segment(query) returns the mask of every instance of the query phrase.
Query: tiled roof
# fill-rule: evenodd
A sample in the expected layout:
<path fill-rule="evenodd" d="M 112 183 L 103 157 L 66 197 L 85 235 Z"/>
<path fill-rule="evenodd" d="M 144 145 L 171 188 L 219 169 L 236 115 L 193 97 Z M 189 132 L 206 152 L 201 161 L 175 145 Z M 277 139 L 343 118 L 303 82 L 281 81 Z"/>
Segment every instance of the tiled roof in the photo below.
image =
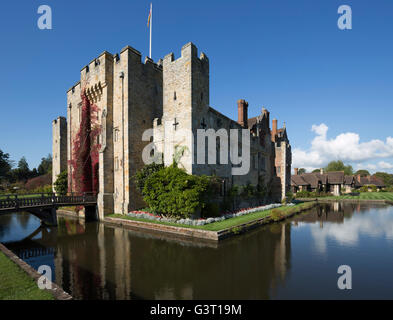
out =
<path fill-rule="evenodd" d="M 352 184 L 354 181 L 355 177 L 353 176 L 346 175 L 344 178 L 344 184 L 348 185 L 352 185 Z"/>
<path fill-rule="evenodd" d="M 328 178 L 328 183 L 331 184 L 343 184 L 344 182 L 344 172 L 342 171 L 336 171 L 334 172 L 327 172 Z"/>
<path fill-rule="evenodd" d="M 312 173 L 305 173 L 300 176 L 304 179 L 302 180 L 306 181 L 312 188 L 317 188 L 319 184 L 320 180 L 316 174 Z"/>
<path fill-rule="evenodd" d="M 323 185 L 327 184 L 339 184 L 352 185 L 353 182 L 356 187 L 360 187 L 366 185 L 374 185 L 378 187 L 386 187 L 383 181 L 374 175 L 370 176 L 362 177 L 350 175 L 345 175 L 343 171 L 337 171 L 335 172 L 328 172 L 324 174 L 316 173 L 306 173 L 299 175 L 291 175 L 291 185 L 296 186 L 310 186 L 313 188 L 317 188 L 319 183 Z"/>
<path fill-rule="evenodd" d="M 302 177 L 303 176 L 297 175 L 292 175 L 291 178 L 291 185 L 294 186 L 305 186 L 309 185 L 309 183 L 305 181 Z"/>
<path fill-rule="evenodd" d="M 317 173 L 313 173 L 316 175 L 323 185 L 327 183 L 327 181 L 328 175 L 326 174 L 322 174 L 315 172 Z"/>
<path fill-rule="evenodd" d="M 384 182 L 380 179 L 374 175 L 370 177 L 370 183 L 378 187 L 384 187 L 386 186 Z"/>
<path fill-rule="evenodd" d="M 248 128 L 252 128 L 257 122 L 257 117 L 252 117 L 254 118 L 249 118 L 247 122 L 248 122 Z"/>

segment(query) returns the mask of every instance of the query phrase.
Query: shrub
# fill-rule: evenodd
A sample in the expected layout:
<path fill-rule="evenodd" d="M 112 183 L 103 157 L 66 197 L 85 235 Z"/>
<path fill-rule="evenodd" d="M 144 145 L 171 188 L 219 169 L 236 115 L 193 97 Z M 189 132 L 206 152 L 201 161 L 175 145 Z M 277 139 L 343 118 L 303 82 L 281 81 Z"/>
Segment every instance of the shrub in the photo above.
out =
<path fill-rule="evenodd" d="M 35 190 L 51 184 L 52 183 L 52 179 L 51 174 L 46 174 L 44 175 L 38 176 L 34 178 L 28 180 L 24 186 L 27 192 L 33 192 L 33 190 Z"/>
<path fill-rule="evenodd" d="M 241 195 L 241 196 L 247 199 L 254 197 L 257 193 L 257 191 L 256 187 L 255 187 L 249 183 L 242 188 Z"/>
<path fill-rule="evenodd" d="M 67 194 L 68 186 L 68 174 L 66 170 L 64 170 L 58 175 L 56 180 L 54 184 L 54 188 L 56 192 L 57 195 L 65 195 Z"/>
<path fill-rule="evenodd" d="M 374 185 L 370 185 L 369 188 L 371 188 L 372 193 L 373 192 L 377 192 L 378 190 L 376 186 Z"/>
<path fill-rule="evenodd" d="M 29 191 L 32 193 L 52 193 L 52 186 L 50 185 L 46 185 L 44 186 L 38 187 L 32 190 Z"/>
<path fill-rule="evenodd" d="M 296 198 L 306 198 L 310 197 L 310 192 L 306 191 L 300 191 L 296 193 Z"/>
<path fill-rule="evenodd" d="M 292 201 L 294 198 L 294 194 L 291 192 L 287 192 L 286 197 L 286 199 L 288 203 L 292 202 Z"/>
<path fill-rule="evenodd" d="M 359 188 L 358 191 L 361 192 L 368 192 L 368 186 L 363 186 Z"/>
<path fill-rule="evenodd" d="M 313 198 L 324 197 L 331 196 L 331 194 L 327 192 L 323 191 L 319 192 L 301 191 L 300 191 L 295 194 L 296 198 Z"/>
<path fill-rule="evenodd" d="M 143 167 L 143 168 L 136 173 L 134 177 L 133 177 L 136 184 L 137 189 L 142 193 L 146 179 L 152 175 L 154 173 L 164 168 L 164 164 L 159 164 L 153 163 Z"/>
<path fill-rule="evenodd" d="M 187 174 L 183 169 L 178 168 L 173 165 L 158 170 L 147 177 L 143 185 L 142 193 L 144 201 L 148 204 L 152 211 L 158 214 L 172 217 L 181 218 L 188 217 L 204 207 L 204 201 L 208 194 L 210 181 L 209 177 L 205 176 L 196 176 Z"/>

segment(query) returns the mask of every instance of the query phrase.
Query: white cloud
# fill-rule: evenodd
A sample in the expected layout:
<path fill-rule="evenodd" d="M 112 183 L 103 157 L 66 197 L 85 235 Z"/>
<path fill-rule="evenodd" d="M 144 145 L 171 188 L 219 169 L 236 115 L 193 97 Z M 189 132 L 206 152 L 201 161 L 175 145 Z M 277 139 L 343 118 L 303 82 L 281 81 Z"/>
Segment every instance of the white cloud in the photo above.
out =
<path fill-rule="evenodd" d="M 357 165 L 357 169 L 364 169 L 375 170 L 377 169 L 377 165 L 373 164 L 368 164 L 360 163 L 358 164 Z"/>
<path fill-rule="evenodd" d="M 329 238 L 342 245 L 349 246 L 357 246 L 359 242 L 359 238 L 363 235 L 367 235 L 369 237 L 378 237 L 383 238 L 389 241 L 393 240 L 393 217 L 389 208 L 382 208 L 380 209 L 376 209 L 370 214 L 364 215 L 355 213 L 350 219 L 344 218 L 345 219 L 344 223 L 340 224 L 328 222 L 324 224 L 322 230 L 319 223 L 310 224 L 311 233 L 314 239 L 314 244 L 317 250 L 325 254 Z"/>
<path fill-rule="evenodd" d="M 378 164 L 379 167 L 383 169 L 393 169 L 393 164 L 385 162 L 386 161 L 380 161 Z"/>
<path fill-rule="evenodd" d="M 393 157 L 393 137 L 387 137 L 385 141 L 376 139 L 365 142 L 360 142 L 360 138 L 359 134 L 350 132 L 342 133 L 331 139 L 327 138 L 328 126 L 323 123 L 319 125 L 313 125 L 311 129 L 316 135 L 312 141 L 309 150 L 304 150 L 294 147 L 293 154 L 293 167 L 302 167 L 309 170 L 326 166 L 330 161 L 337 160 L 341 160 L 347 163 L 357 163 L 370 161 L 383 158 Z M 366 165 L 368 169 L 375 170 L 379 167 L 383 169 L 392 169 L 393 165 L 384 161 L 380 161 L 378 165 L 372 164 L 368 164 L 362 165 L 363 169 Z"/>

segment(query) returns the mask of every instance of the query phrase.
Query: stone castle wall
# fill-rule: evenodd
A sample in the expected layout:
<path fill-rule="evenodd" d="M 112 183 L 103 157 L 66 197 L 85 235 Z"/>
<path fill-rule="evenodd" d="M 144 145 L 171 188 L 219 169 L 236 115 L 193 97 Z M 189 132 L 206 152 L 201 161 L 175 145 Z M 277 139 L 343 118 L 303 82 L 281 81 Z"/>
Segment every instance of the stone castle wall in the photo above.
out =
<path fill-rule="evenodd" d="M 232 120 L 210 107 L 209 95 L 209 60 L 203 52 L 198 56 L 197 48 L 191 42 L 182 47 L 180 57 L 175 60 L 173 52 L 157 63 L 146 57 L 144 63 L 140 52 L 129 46 L 123 48 L 119 54 L 114 55 L 104 52 L 82 69 L 80 81 L 67 91 L 67 100 L 66 143 L 59 148 L 66 151 L 66 164 L 68 159 L 69 191 L 75 191 L 77 181 L 73 181 L 72 168 L 70 164 L 73 160 L 73 144 L 80 128 L 82 103 L 81 94 L 85 93 L 91 104 L 97 107 L 95 123 L 101 130 L 97 141 L 100 145 L 99 156 L 99 183 L 98 206 L 101 219 L 107 213 L 125 213 L 130 210 L 140 208 L 145 205 L 135 187 L 132 178 L 138 170 L 144 166 L 142 155 L 147 145 L 151 144 L 155 146 L 150 154 L 158 158 L 162 157 L 165 165 L 169 165 L 173 162 L 174 150 L 183 150 L 183 154 L 180 158 L 180 165 L 190 174 L 216 175 L 224 179 L 227 186 L 251 184 L 256 185 L 262 179 L 268 184 L 275 176 L 274 167 L 290 159 L 290 147 L 288 142 L 286 149 L 274 147 L 271 136 L 269 113 L 263 109 L 251 131 L 251 155 L 250 170 L 247 175 L 232 176 L 232 165 L 228 154 L 229 165 L 220 164 L 220 144 L 216 145 L 216 164 L 208 163 L 208 153 L 205 154 L 205 164 L 197 164 L 196 142 L 198 129 L 225 129 L 229 136 L 230 129 L 247 129 L 244 118 L 242 123 Z M 290 178 L 290 165 L 288 174 L 279 176 L 286 182 Z M 151 129 L 150 135 L 142 138 L 144 131 Z M 239 131 L 239 148 L 241 151 L 241 131 Z M 58 135 L 54 133 L 54 142 Z M 247 112 L 242 117 L 247 118 Z"/>
<path fill-rule="evenodd" d="M 57 177 L 62 171 L 67 170 L 67 120 L 63 117 L 58 117 L 57 119 L 53 120 L 52 125 L 52 137 L 53 135 L 52 144 L 52 183 L 56 183 Z"/>
<path fill-rule="evenodd" d="M 114 65 L 114 96 L 113 129 L 116 135 L 114 138 L 114 177 L 115 181 L 114 200 L 116 213 L 124 213 L 130 210 L 142 207 L 144 204 L 139 193 L 136 189 L 132 178 L 144 165 L 142 158 L 142 152 L 144 148 L 150 141 L 143 141 L 142 136 L 145 130 L 153 128 L 153 120 L 158 117 L 162 117 L 162 67 L 148 58 L 142 64 L 140 52 L 128 46 L 123 49 L 115 60 Z"/>

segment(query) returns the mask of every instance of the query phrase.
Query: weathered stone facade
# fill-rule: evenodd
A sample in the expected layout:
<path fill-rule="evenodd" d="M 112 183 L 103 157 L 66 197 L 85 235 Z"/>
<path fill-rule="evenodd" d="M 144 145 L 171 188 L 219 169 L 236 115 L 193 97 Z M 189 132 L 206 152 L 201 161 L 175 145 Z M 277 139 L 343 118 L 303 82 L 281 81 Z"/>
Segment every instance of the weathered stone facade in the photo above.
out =
<path fill-rule="evenodd" d="M 59 117 L 52 121 L 52 133 L 53 137 L 52 146 L 52 179 L 53 185 L 57 179 L 57 177 L 62 171 L 67 170 L 67 120 L 63 117 Z"/>
<path fill-rule="evenodd" d="M 223 178 L 224 190 L 233 185 L 257 184 L 261 182 L 274 185 L 272 197 L 281 200 L 290 184 L 291 151 L 285 128 L 281 129 L 280 135 L 273 135 L 270 126 L 269 112 L 264 108 L 258 117 L 248 119 L 248 103 L 242 99 L 238 101 L 239 118 L 237 122 L 221 114 L 209 105 L 209 60 L 203 52 L 198 58 L 197 49 L 191 42 L 181 48 L 181 56 L 175 60 L 173 52 L 155 63 L 147 57 L 143 63 L 140 52 L 128 46 L 115 56 L 105 51 L 81 70 L 81 80 L 67 91 L 67 153 L 69 180 L 69 191 L 76 191 L 77 181 L 73 181 L 73 162 L 75 143 L 81 124 L 82 95 L 86 96 L 91 104 L 95 106 L 94 127 L 99 127 L 99 182 L 98 205 L 100 218 L 109 213 L 125 213 L 133 209 L 143 207 L 144 203 L 135 188 L 132 177 L 145 164 L 141 156 L 149 150 L 150 157 L 163 160 L 165 165 L 171 165 L 175 152 L 182 151 L 179 163 L 188 173 L 214 175 Z M 230 158 L 228 154 L 223 154 L 221 144 L 226 143 L 231 129 L 246 129 L 251 133 L 250 142 L 251 163 L 249 173 L 242 175 L 233 175 L 231 161 L 222 164 L 222 159 Z M 213 130 L 219 140 L 215 149 L 206 151 L 202 162 L 197 150 L 198 129 Z M 279 173 L 274 170 L 278 166 L 285 168 L 284 173 Z M 240 132 L 238 147 L 242 150 L 242 137 Z M 229 134 L 225 139 L 224 131 Z"/>

